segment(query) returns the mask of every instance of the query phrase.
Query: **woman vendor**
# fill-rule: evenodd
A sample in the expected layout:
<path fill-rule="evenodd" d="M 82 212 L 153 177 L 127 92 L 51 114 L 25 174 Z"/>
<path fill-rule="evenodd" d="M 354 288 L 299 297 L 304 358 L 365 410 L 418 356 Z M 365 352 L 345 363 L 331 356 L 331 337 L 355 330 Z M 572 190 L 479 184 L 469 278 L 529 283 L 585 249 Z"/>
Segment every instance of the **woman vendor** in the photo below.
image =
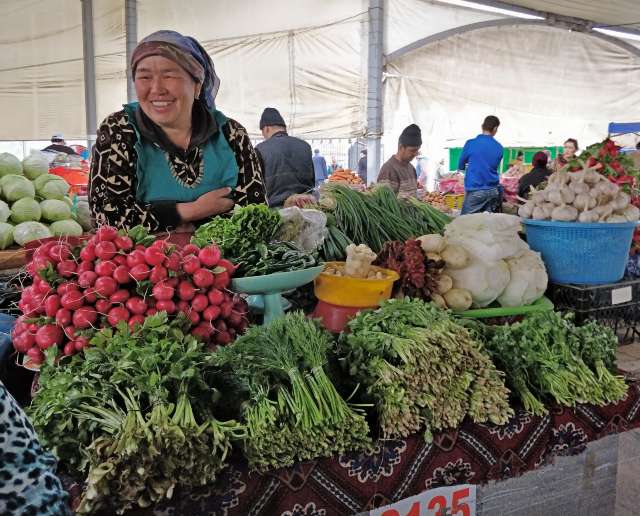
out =
<path fill-rule="evenodd" d="M 141 224 L 151 232 L 169 230 L 199 222 L 232 209 L 235 204 L 265 203 L 265 193 L 259 161 L 245 129 L 237 122 L 224 116 L 215 106 L 214 101 L 220 82 L 210 57 L 196 40 L 173 31 L 159 31 L 143 39 L 134 50 L 131 60 L 131 71 L 139 101 L 125 105 L 124 109 L 108 116 L 99 127 L 91 165 L 89 188 L 89 203 L 96 225 L 111 225 L 125 229 Z"/>
<path fill-rule="evenodd" d="M 578 150 L 578 144 L 577 140 L 573 138 L 568 138 L 564 143 L 564 148 L 562 153 L 558 155 L 552 163 L 551 168 L 553 172 L 555 172 L 563 168 L 567 163 L 575 158 Z"/>

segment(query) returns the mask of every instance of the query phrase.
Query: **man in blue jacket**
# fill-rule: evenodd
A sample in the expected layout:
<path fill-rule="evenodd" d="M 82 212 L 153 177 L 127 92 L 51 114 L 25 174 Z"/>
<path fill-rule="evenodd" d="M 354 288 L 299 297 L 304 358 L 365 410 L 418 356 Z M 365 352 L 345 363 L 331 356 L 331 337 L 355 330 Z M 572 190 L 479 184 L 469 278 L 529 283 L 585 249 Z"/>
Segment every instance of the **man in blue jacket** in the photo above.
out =
<path fill-rule="evenodd" d="M 475 138 L 466 142 L 459 160 L 458 169 L 465 172 L 464 184 L 465 188 L 465 196 L 461 214 L 500 211 L 502 202 L 502 189 L 499 182 L 498 168 L 503 158 L 503 146 L 494 139 L 501 121 L 495 116 L 487 116 L 482 125 L 482 133 Z"/>

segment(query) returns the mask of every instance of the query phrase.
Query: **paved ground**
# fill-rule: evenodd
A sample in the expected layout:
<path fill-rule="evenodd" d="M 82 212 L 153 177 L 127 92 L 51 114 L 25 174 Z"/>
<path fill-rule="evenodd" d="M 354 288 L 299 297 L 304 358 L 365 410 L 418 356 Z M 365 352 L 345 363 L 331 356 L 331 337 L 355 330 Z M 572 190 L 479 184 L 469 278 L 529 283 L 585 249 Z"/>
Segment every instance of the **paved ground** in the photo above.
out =
<path fill-rule="evenodd" d="M 634 375 L 640 378 L 640 343 L 634 343 L 621 346 L 618 349 L 618 358 L 617 362 L 620 369 L 626 372 Z"/>

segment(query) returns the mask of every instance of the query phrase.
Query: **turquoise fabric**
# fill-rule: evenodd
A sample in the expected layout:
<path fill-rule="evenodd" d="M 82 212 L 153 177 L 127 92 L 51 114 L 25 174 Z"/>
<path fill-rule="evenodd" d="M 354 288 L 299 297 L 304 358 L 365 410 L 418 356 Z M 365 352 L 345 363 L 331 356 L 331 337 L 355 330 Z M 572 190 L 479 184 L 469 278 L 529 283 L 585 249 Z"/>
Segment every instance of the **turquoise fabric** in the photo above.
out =
<path fill-rule="evenodd" d="M 136 196 L 138 200 L 147 203 L 162 201 L 191 202 L 207 192 L 224 187 L 234 188 L 237 186 L 238 168 L 235 156 L 221 130 L 206 142 L 203 149 L 203 158 L 204 170 L 200 183 L 189 186 L 181 184 L 171 172 L 166 152 L 152 143 L 142 138 L 136 123 L 135 113 L 138 107 L 138 102 L 123 105 L 130 121 L 135 130 L 137 138 L 135 145 L 137 156 L 137 189 Z M 220 129 L 227 122 L 227 118 L 220 112 L 215 109 L 211 111 Z"/>

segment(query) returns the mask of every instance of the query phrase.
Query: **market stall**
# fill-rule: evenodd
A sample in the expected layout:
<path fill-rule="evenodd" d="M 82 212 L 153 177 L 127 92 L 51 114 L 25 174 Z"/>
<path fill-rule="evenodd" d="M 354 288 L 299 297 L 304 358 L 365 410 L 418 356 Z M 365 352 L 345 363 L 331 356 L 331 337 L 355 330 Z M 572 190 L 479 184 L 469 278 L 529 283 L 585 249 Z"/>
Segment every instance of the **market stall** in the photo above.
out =
<path fill-rule="evenodd" d="M 561 171 L 540 194 L 553 205 L 554 181 L 583 184 L 572 200 L 560 198 L 564 211 L 578 210 L 576 197 L 597 189 L 596 204 L 613 205 L 601 222 L 584 225 L 549 214 L 550 221 L 527 219 L 527 210 L 544 210 L 535 196 L 522 210 L 528 241 L 521 239 L 521 218 L 505 214 L 475 214 L 453 218 L 419 199 L 399 199 L 385 186 L 362 192 L 338 181 L 324 185 L 317 206 L 272 210 L 263 205 L 249 205 L 199 226 L 188 242 L 173 235 L 152 235 L 139 226 L 125 232 L 104 225 L 85 237 L 64 236 L 39 242 L 26 268 L 32 285 L 23 288 L 12 338 L 16 361 L 39 372 L 28 414 L 44 445 L 54 453 L 78 514 L 148 513 L 303 514 L 352 514 L 383 506 L 440 486 L 497 482 L 552 464 L 556 456 L 578 454 L 592 441 L 640 426 L 640 386 L 615 369 L 617 337 L 608 327 L 556 311 L 544 293 L 564 273 L 555 253 L 538 242 L 532 229 L 562 230 L 581 256 L 574 230 L 591 231 L 588 239 L 608 268 L 580 268 L 584 283 L 620 280 L 638 214 L 623 191 L 628 180 L 613 182 L 586 163 L 574 172 Z M 613 149 L 605 144 L 602 160 L 615 172 Z M 608 232 L 609 238 L 594 239 L 597 229 Z"/>

